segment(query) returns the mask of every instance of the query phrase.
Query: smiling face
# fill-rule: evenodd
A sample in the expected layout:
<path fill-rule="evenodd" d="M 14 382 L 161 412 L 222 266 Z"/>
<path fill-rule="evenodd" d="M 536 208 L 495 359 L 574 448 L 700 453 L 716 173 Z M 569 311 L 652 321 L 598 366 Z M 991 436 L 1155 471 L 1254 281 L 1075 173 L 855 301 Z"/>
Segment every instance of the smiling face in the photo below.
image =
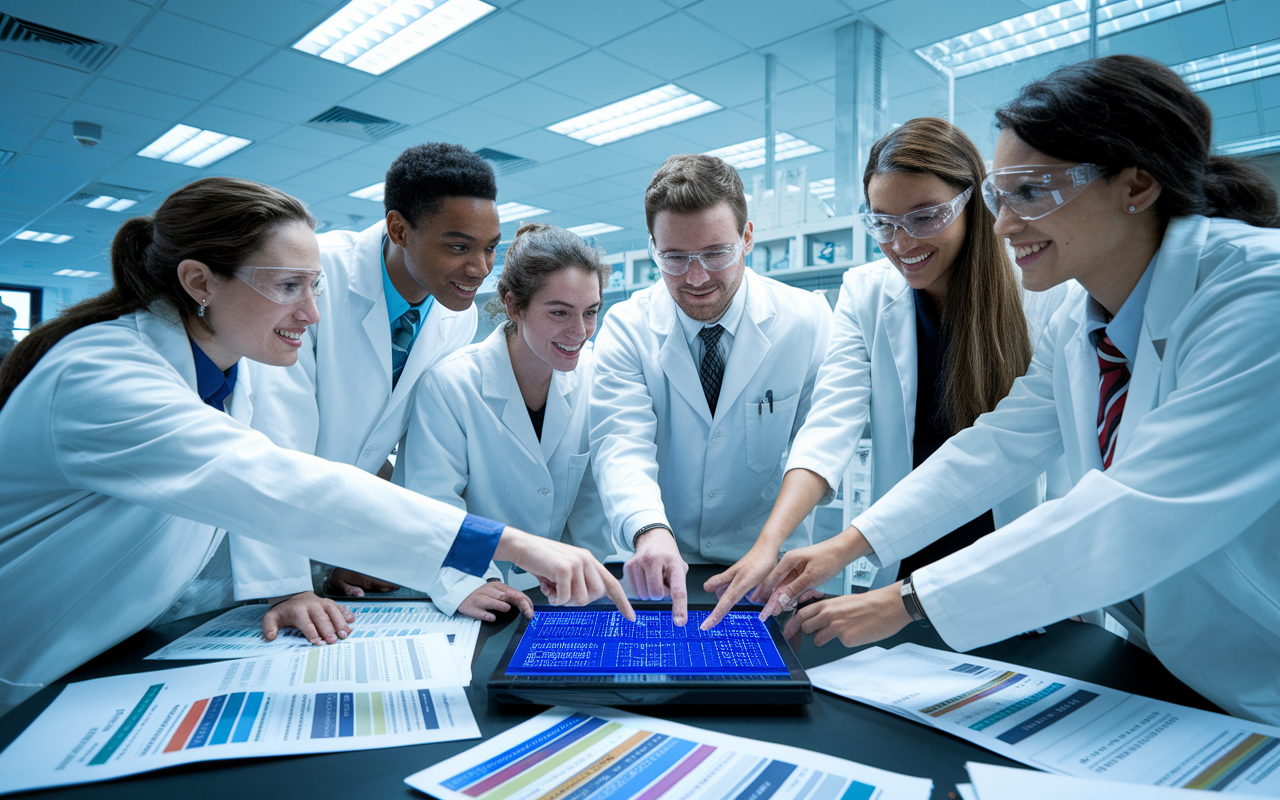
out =
<path fill-rule="evenodd" d="M 966 207 L 950 226 L 936 236 L 925 239 L 914 239 L 901 228 L 896 228 L 893 241 L 880 247 L 913 289 L 924 291 L 937 302 L 944 298 L 951 270 L 965 243 L 968 216 Z M 949 202 L 962 191 L 932 173 L 896 172 L 875 173 L 868 183 L 868 201 L 872 213 L 897 216 Z"/>
<path fill-rule="evenodd" d="M 314 275 L 303 272 L 321 270 L 321 261 L 316 236 L 310 227 L 300 222 L 290 222 L 278 226 L 268 234 L 264 246 L 249 256 L 238 272 L 243 278 L 222 279 L 209 275 L 196 299 L 207 299 L 207 311 L 203 318 L 213 334 L 197 323 L 190 325 L 189 329 L 207 355 L 224 371 L 242 357 L 274 366 L 290 366 L 296 362 L 304 329 L 321 318 L 314 299 L 307 291 L 299 302 L 288 305 L 278 304 L 256 290 L 247 281 L 251 267 L 297 268 L 296 282 L 304 287 L 314 281 Z M 288 284 L 291 273 L 284 271 L 272 276 L 273 281 Z"/>
<path fill-rule="evenodd" d="M 411 304 L 419 303 L 429 294 L 451 311 L 464 311 L 470 306 L 480 285 L 493 269 L 496 249 L 501 237 L 495 202 L 486 199 L 454 196 L 442 198 L 437 212 L 425 214 L 411 227 L 397 211 L 388 212 L 388 234 L 392 242 L 401 249 L 403 260 L 388 256 L 387 269 L 394 285 Z"/>
<path fill-rule="evenodd" d="M 659 252 L 698 252 L 734 246 L 741 238 L 746 242 L 743 252 L 736 262 L 723 270 L 707 271 L 696 260 L 683 275 L 673 275 L 663 272 L 662 276 L 675 302 L 690 318 L 705 323 L 717 322 L 727 310 L 742 281 L 745 268 L 745 258 L 752 248 L 752 224 L 747 222 L 745 235 L 738 230 L 734 212 L 726 201 L 707 208 L 691 212 L 658 211 L 654 218 L 652 233 L 655 249 Z"/>
<path fill-rule="evenodd" d="M 576 368 L 583 345 L 595 332 L 601 301 L 599 277 L 593 272 L 583 268 L 566 267 L 549 274 L 540 289 L 533 295 L 527 308 L 520 312 L 510 307 L 508 315 L 516 323 L 517 331 L 512 342 L 512 351 L 524 351 L 555 370 L 566 372 Z M 508 302 L 514 302 L 514 295 L 508 292 Z"/>

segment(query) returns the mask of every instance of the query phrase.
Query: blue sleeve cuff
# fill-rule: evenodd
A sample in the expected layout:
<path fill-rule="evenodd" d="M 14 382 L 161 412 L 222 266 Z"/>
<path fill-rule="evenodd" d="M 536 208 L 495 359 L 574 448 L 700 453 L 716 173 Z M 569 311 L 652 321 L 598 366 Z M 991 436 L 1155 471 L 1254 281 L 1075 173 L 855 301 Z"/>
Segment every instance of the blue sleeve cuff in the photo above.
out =
<path fill-rule="evenodd" d="M 504 523 L 494 521 L 471 514 L 467 514 L 449 552 L 442 565 L 476 577 L 483 577 L 492 561 L 502 533 L 506 526 Z"/>

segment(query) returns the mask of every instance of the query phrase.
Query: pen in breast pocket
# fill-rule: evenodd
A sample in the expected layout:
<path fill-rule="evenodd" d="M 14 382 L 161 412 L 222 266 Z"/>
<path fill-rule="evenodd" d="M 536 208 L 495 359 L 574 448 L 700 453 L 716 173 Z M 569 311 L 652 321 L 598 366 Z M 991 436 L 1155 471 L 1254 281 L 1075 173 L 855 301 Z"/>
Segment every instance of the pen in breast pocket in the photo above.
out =
<path fill-rule="evenodd" d="M 773 394 L 772 390 L 767 390 L 765 396 L 764 400 L 759 401 L 758 408 L 758 414 L 762 415 L 765 402 L 767 402 L 769 407 L 770 413 L 774 413 L 773 398 Z"/>

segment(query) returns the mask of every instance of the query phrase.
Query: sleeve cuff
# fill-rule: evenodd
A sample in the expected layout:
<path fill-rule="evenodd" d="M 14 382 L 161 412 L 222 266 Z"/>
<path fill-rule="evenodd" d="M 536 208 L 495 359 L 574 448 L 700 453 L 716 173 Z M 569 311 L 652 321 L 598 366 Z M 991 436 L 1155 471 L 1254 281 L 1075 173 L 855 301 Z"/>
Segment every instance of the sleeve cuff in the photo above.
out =
<path fill-rule="evenodd" d="M 619 554 L 625 555 L 634 553 L 632 539 L 640 528 L 655 524 L 659 524 L 671 529 L 670 524 L 662 511 L 642 511 L 633 514 L 624 521 L 619 531 L 618 529 L 616 543 L 619 549 Z"/>
<path fill-rule="evenodd" d="M 497 522 L 467 513 L 449 552 L 441 566 L 445 568 L 451 568 L 476 577 L 483 577 L 494 557 L 502 532 L 506 527 L 505 523 Z"/>

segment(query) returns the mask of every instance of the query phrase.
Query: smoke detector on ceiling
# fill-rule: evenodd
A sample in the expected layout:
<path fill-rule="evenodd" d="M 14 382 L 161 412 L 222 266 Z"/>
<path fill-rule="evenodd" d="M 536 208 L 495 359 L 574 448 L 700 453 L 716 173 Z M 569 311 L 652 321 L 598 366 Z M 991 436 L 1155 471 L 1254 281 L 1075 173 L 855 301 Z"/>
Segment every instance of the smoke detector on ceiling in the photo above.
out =
<path fill-rule="evenodd" d="M 75 141 L 85 147 L 90 148 L 94 147 L 101 142 L 102 134 L 102 129 L 101 125 L 84 121 L 74 121 L 72 134 Z"/>

